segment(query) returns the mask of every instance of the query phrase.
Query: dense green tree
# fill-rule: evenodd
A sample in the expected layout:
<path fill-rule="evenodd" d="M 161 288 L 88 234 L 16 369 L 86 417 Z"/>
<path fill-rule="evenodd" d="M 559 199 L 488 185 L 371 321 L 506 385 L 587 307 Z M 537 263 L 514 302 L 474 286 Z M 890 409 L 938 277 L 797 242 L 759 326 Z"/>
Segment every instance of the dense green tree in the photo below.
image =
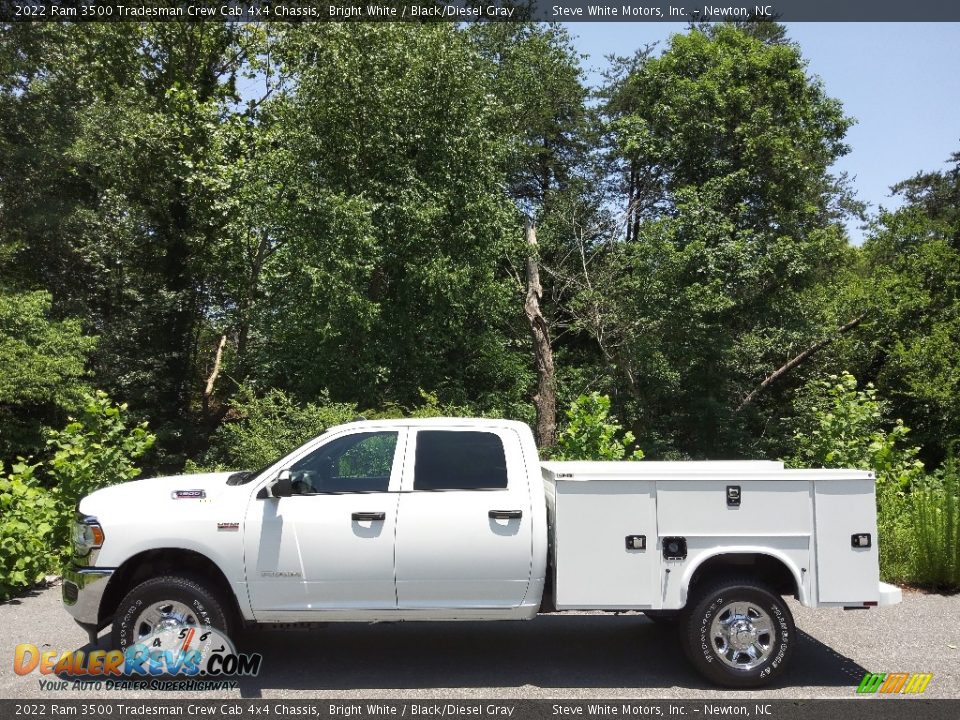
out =
<path fill-rule="evenodd" d="M 624 202 L 623 233 L 592 249 L 597 257 L 592 283 L 570 303 L 580 325 L 593 336 L 631 398 L 626 412 L 641 443 L 655 452 L 723 456 L 751 451 L 751 441 L 778 403 L 769 391 L 737 412 L 752 390 L 793 356 L 845 323 L 821 287 L 852 259 L 839 218 L 847 199 L 841 184 L 827 169 L 847 149 L 842 140 L 850 122 L 816 79 L 810 77 L 796 45 L 764 42 L 728 24 L 673 36 L 662 55 L 643 54 L 622 63 L 606 89 L 611 160 Z"/>
<path fill-rule="evenodd" d="M 168 469 L 203 456 L 218 425 L 278 391 L 296 407 L 334 403 L 389 413 L 418 406 L 427 391 L 436 407 L 534 420 L 544 440 L 552 436 L 547 394 L 559 405 L 601 391 L 650 455 L 719 456 L 790 452 L 794 394 L 811 379 L 848 369 L 870 382 L 914 430 L 925 460 L 935 465 L 960 429 L 957 408 L 958 169 L 918 175 L 897 186 L 906 208 L 879 216 L 863 250 L 847 246 L 841 220 L 857 207 L 829 167 L 844 151 L 849 120 L 808 71 L 799 50 L 774 23 L 700 25 L 614 65 L 599 102 L 590 101 L 574 46 L 564 28 L 549 24 L 399 25 L 374 24 L 240 25 L 156 23 L 0 26 L 0 269 L 3 361 L 10 370 L 0 385 L 0 431 L 6 456 L 37 448 L 42 427 L 59 422 L 87 381 L 105 389 L 158 431 L 156 462 Z"/>
<path fill-rule="evenodd" d="M 453 402 L 473 402 L 511 414 L 527 392 L 526 356 L 514 343 L 521 318 L 506 268 L 521 246 L 520 226 L 503 188 L 508 143 L 496 124 L 500 114 L 497 98 L 488 92 L 486 62 L 458 28 L 442 24 L 416 27 L 401 25 L 309 25 L 288 33 L 279 52 L 297 87 L 275 112 L 286 151 L 281 191 L 287 209 L 269 230 L 273 252 L 262 276 L 263 305 L 255 320 L 256 380 L 310 397 L 327 388 L 333 398 L 371 407 L 389 401 L 412 404 L 424 387 Z"/>
<path fill-rule="evenodd" d="M 530 331 L 533 365 L 538 380 L 532 400 L 536 411 L 535 435 L 541 448 L 552 446 L 556 433 L 557 393 L 579 395 L 585 388 L 558 388 L 553 342 L 558 308 L 554 301 L 555 287 L 552 267 L 564 264 L 575 229 L 575 219 L 566 212 L 570 206 L 580 206 L 593 194 L 591 148 L 594 144 L 596 111 L 588 106 L 588 94 L 580 64 L 568 32 L 557 24 L 481 23 L 470 29 L 470 35 L 492 68 L 491 90 L 500 101 L 501 117 L 497 124 L 511 143 L 506 170 L 509 195 L 524 218 L 523 229 L 527 255 L 523 272 L 514 271 L 518 287 L 524 287 L 523 309 Z"/>
<path fill-rule="evenodd" d="M 894 188 L 903 193 L 907 204 L 896 212 L 881 212 L 864 246 L 875 313 L 871 328 L 872 343 L 852 351 L 851 358 L 862 366 L 861 373 L 869 377 L 914 431 L 914 437 L 924 447 L 924 458 L 932 467 L 940 463 L 948 452 L 950 442 L 960 435 L 960 257 L 960 158 L 955 158 L 956 166 L 949 171 L 920 175 Z"/>
<path fill-rule="evenodd" d="M 945 171 L 922 172 L 893 186 L 892 191 L 902 196 L 908 207 L 915 207 L 921 210 L 928 219 L 936 223 L 954 248 L 960 248 L 960 152 L 953 153 L 949 161 L 953 163 L 953 167 Z"/>
<path fill-rule="evenodd" d="M 305 400 L 328 388 L 334 397 L 367 406 L 415 403 L 423 386 L 447 400 L 527 418 L 531 373 L 524 347 L 521 296 L 510 271 L 523 260 L 522 220 L 517 205 L 536 184 L 541 195 L 570 176 L 573 135 L 566 127 L 582 113 L 583 90 L 568 40 L 558 29 L 515 25 L 503 36 L 446 25 L 418 27 L 346 25 L 269 28 L 227 25 L 144 24 L 67 27 L 4 27 L 0 133 L 0 226 L 11 249 L 5 269 L 53 292 L 55 315 L 79 315 L 101 339 L 91 365 L 98 383 L 154 419 L 162 463 L 173 465 L 203 449 L 205 430 L 221 420 L 236 383 L 285 388 Z M 52 186 L 60 191 L 50 202 L 40 196 Z"/>
<path fill-rule="evenodd" d="M 12 292 L 0 287 L 0 463 L 32 454 L 43 447 L 43 428 L 62 423 L 67 413 L 78 407 L 88 382 L 85 364 L 88 355 L 95 346 L 96 339 L 83 335 L 79 319 L 56 320 L 50 317 L 51 297 L 46 291 Z"/>
<path fill-rule="evenodd" d="M 205 320 L 217 311 L 208 304 L 218 281 L 213 249 L 229 239 L 224 199 L 230 195 L 228 167 L 238 159 L 230 149 L 238 115 L 236 81 L 256 47 L 257 31 L 230 24 L 159 23 L 63 26 L 10 26 L 2 29 L 4 46 L 21 50 L 3 58 L 0 131 L 0 232 L 15 248 L 11 261 L 35 283 L 53 292 L 55 314 L 82 315 L 89 330 L 101 337 L 92 365 L 100 384 L 153 417 L 174 465 L 188 446 Z"/>

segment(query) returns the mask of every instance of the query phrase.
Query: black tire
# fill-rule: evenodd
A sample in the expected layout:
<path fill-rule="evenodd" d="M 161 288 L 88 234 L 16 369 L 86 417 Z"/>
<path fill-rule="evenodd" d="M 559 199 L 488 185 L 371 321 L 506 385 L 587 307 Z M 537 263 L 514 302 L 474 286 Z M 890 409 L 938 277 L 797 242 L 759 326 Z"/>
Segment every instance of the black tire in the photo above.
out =
<path fill-rule="evenodd" d="M 113 648 L 124 651 L 135 642 L 137 629 L 134 624 L 143 609 L 152 604 L 167 601 L 175 601 L 186 605 L 195 616 L 199 624 L 213 627 L 230 637 L 233 623 L 228 607 L 221 597 L 197 579 L 189 576 L 179 576 L 170 575 L 150 579 L 136 586 L 127 593 L 118 606 L 114 615 L 111 638 Z"/>
<path fill-rule="evenodd" d="M 715 684 L 733 688 L 748 688 L 766 685 L 778 677 L 788 664 L 796 639 L 796 628 L 791 612 L 782 597 L 763 583 L 749 578 L 718 581 L 707 585 L 697 591 L 683 614 L 681 636 L 686 655 L 701 675 Z M 720 626 L 738 622 L 737 617 L 746 618 L 743 634 L 733 636 L 728 644 Z M 747 644 L 754 636 L 757 640 L 746 649 L 740 649 L 740 643 Z M 733 612 L 730 607 L 734 603 L 739 603 L 741 612 Z M 713 628 L 721 632 L 721 637 L 715 638 Z M 770 632 L 757 631 L 767 625 Z M 766 616 L 768 623 L 763 623 L 762 616 Z"/>
<path fill-rule="evenodd" d="M 681 616 L 680 611 L 666 610 L 659 610 L 655 611 L 643 611 L 644 616 L 657 625 L 666 626 L 675 626 L 679 621 Z"/>

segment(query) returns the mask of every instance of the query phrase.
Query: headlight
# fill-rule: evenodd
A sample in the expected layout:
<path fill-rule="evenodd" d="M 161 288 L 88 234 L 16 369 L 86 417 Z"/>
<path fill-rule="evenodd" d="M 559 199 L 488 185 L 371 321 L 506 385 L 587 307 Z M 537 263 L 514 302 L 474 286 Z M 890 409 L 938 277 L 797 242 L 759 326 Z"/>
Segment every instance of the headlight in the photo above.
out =
<path fill-rule="evenodd" d="M 74 556 L 79 557 L 85 557 L 93 549 L 100 548 L 104 539 L 104 534 L 100 525 L 95 517 L 85 516 L 78 513 L 75 520 L 73 528 L 73 546 Z"/>

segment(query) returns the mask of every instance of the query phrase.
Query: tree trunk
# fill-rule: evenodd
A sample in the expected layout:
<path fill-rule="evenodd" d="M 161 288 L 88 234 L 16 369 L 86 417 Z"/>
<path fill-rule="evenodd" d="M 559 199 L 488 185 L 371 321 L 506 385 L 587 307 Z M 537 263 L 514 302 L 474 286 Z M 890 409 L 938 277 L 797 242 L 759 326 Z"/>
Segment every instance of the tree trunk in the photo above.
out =
<path fill-rule="evenodd" d="M 221 336 L 216 350 L 214 360 L 212 371 L 208 377 L 203 395 L 203 405 L 205 414 L 209 413 L 209 406 L 215 386 L 215 384 L 220 372 L 223 351 L 227 341 L 227 334 Z"/>
<path fill-rule="evenodd" d="M 524 310 L 529 323 L 533 342 L 533 352 L 538 381 L 537 393 L 533 398 L 537 414 L 537 422 L 535 431 L 537 443 L 541 449 L 554 445 L 556 430 L 556 397 L 554 363 L 548 325 L 541 311 L 542 287 L 540 283 L 537 249 L 536 229 L 532 220 L 527 216 L 524 226 L 525 239 L 529 248 L 529 252 L 526 264 L 527 285 Z"/>
<path fill-rule="evenodd" d="M 865 312 L 839 328 L 834 334 L 815 343 L 780 367 L 764 379 L 762 383 L 747 395 L 736 409 L 737 414 L 754 402 L 758 396 L 779 379 L 800 365 L 829 344 L 837 337 L 858 326 L 868 316 Z"/>

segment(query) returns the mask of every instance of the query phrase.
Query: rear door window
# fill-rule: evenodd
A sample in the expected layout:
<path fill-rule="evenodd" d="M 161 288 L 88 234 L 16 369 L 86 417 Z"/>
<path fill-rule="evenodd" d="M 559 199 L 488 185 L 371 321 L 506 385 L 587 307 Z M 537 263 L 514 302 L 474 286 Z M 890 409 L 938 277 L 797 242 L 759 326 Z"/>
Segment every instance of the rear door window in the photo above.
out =
<path fill-rule="evenodd" d="M 443 431 L 425 430 L 417 432 L 414 483 L 414 490 L 432 491 L 453 490 L 489 490 L 506 489 L 508 484 L 506 458 L 502 440 L 494 433 L 478 431 Z"/>

